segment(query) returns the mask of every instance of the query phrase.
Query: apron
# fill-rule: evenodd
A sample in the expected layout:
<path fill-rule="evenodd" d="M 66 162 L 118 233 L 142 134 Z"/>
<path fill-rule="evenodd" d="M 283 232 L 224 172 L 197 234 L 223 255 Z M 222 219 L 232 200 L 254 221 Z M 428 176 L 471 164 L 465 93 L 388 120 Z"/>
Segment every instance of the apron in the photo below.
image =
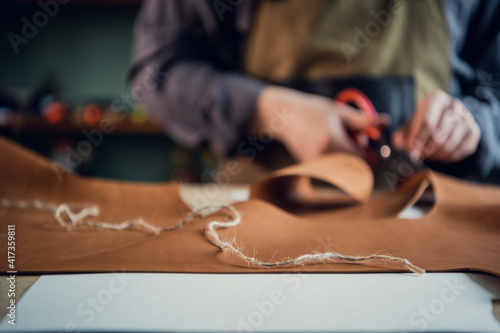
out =
<path fill-rule="evenodd" d="M 264 1 L 259 2 L 246 45 L 244 67 L 246 73 L 269 82 L 278 83 L 294 79 L 320 80 L 350 77 L 360 77 L 381 78 L 389 76 L 414 78 L 415 86 L 414 90 L 417 101 L 428 93 L 437 89 L 448 90 L 451 67 L 450 62 L 448 29 L 442 2 L 433 0 L 406 1 L 402 0 L 317 0 L 310 1 L 296 0 Z"/>

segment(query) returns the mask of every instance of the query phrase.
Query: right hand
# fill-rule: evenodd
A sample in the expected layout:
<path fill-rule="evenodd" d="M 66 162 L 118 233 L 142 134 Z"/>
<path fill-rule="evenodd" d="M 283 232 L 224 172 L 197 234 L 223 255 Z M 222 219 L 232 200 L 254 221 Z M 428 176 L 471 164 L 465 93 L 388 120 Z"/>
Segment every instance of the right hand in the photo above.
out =
<path fill-rule="evenodd" d="M 386 126 L 389 122 L 389 118 L 382 115 L 377 116 L 373 119 L 360 111 L 342 103 L 334 101 L 325 97 L 278 86 L 269 86 L 262 91 L 257 102 L 257 108 L 250 131 L 255 133 L 264 128 L 272 129 L 273 117 L 276 117 L 275 112 L 285 110 L 290 116 L 290 122 L 274 134 L 275 138 L 283 143 L 292 156 L 299 162 L 313 159 L 325 153 L 338 151 L 351 153 L 366 158 L 364 151 L 348 134 L 348 130 L 357 132 L 373 126 Z"/>

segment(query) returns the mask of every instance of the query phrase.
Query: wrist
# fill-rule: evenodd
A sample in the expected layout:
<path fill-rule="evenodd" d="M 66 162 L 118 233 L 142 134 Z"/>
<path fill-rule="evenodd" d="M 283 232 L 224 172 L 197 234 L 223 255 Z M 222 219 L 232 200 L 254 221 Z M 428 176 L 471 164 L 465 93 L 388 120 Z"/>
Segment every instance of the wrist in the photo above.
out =
<path fill-rule="evenodd" d="M 286 92 L 291 89 L 276 86 L 269 86 L 261 90 L 258 96 L 254 113 L 249 129 L 249 133 L 255 135 L 264 128 L 270 128 L 272 120 L 275 110 L 286 107 Z M 279 133 L 274 133 L 277 140 L 281 140 L 281 132 Z"/>

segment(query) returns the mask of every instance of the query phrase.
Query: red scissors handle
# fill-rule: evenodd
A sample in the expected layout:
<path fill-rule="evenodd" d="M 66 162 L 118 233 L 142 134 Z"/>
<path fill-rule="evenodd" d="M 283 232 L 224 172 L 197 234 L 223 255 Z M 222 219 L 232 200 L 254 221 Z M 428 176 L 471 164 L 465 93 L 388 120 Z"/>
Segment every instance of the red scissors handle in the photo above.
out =
<path fill-rule="evenodd" d="M 353 104 L 365 114 L 374 120 L 378 113 L 370 100 L 364 93 L 357 89 L 353 88 L 347 88 L 342 90 L 336 95 L 335 99 L 338 101 L 346 104 L 351 103 Z M 375 140 L 379 140 L 381 137 L 381 133 L 379 128 L 375 127 L 371 127 L 364 130 L 363 131 L 370 139 Z"/>

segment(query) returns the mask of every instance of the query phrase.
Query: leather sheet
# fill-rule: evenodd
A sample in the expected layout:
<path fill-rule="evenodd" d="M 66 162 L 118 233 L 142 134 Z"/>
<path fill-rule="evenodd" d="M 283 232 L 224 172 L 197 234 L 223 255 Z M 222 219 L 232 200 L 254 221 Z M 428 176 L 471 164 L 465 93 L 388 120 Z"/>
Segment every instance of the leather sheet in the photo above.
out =
<path fill-rule="evenodd" d="M 242 214 L 242 223 L 234 228 L 220 231 L 223 236 L 235 240 L 242 251 L 261 260 L 277 261 L 315 251 L 333 251 L 348 255 L 388 254 L 408 259 L 414 264 L 429 271 L 482 271 L 500 276 L 500 188 L 462 181 L 432 171 L 416 174 L 394 193 L 378 197 L 371 196 L 373 177 L 369 168 L 360 158 L 342 154 L 325 155 L 316 161 L 286 168 L 273 173 L 254 185 L 250 200 L 233 205 Z M 51 212 L 38 210 L 0 207 L 1 252 L 5 254 L 7 225 L 16 224 L 16 270 L 22 273 L 98 272 L 127 271 L 131 272 L 268 273 L 291 271 L 318 272 L 401 272 L 407 270 L 386 262 L 313 264 L 297 267 L 263 268 L 250 267 L 239 259 L 223 253 L 205 237 L 203 230 L 212 219 L 230 219 L 227 213 L 220 211 L 210 216 L 197 218 L 178 230 L 152 235 L 139 230 L 112 231 L 80 226 L 69 231 L 56 222 Z M 116 223 L 139 217 L 157 226 L 174 225 L 191 211 L 180 197 L 176 183 L 142 184 L 85 178 L 64 172 L 49 161 L 11 142 L 0 138 L 0 199 L 75 204 L 97 204 L 102 213 L 92 220 Z M 414 202 L 430 184 L 435 192 L 435 203 L 430 212 L 420 219 L 398 219 L 399 212 Z M 311 177 L 336 185 L 345 195 L 332 195 L 331 191 L 320 191 L 311 185 Z M 5 259 L 0 265 L 2 271 L 9 271 Z"/>

